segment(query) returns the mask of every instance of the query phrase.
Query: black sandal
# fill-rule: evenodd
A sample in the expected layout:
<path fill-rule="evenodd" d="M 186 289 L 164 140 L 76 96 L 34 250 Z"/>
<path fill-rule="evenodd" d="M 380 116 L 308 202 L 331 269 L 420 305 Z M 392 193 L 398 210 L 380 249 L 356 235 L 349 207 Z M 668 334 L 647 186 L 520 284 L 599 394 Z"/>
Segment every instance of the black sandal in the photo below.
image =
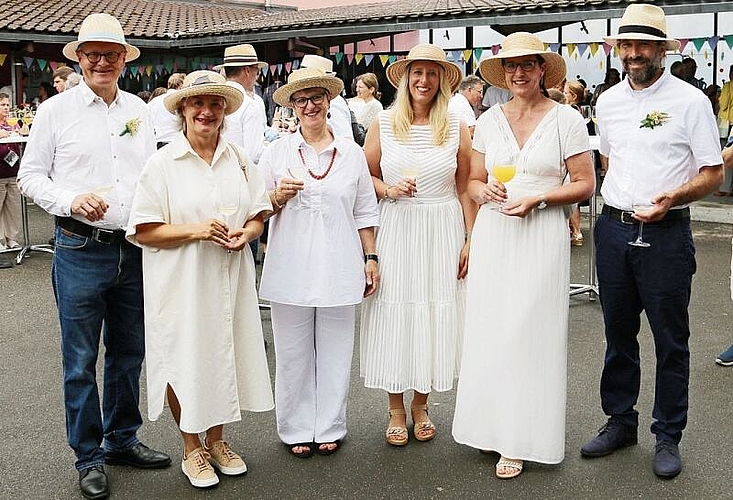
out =
<path fill-rule="evenodd" d="M 315 444 L 312 442 L 306 442 L 302 443 L 286 444 L 291 454 L 298 458 L 310 458 L 314 454 Z M 296 452 L 293 450 L 297 447 L 304 447 L 308 449 L 306 451 Z"/>
<path fill-rule="evenodd" d="M 323 443 L 315 443 L 315 452 L 319 455 L 330 455 L 334 453 L 340 449 L 341 440 L 335 440 L 335 441 Z M 326 448 L 321 450 L 320 446 L 327 445 L 329 444 L 334 444 L 337 446 L 332 449 Z"/>

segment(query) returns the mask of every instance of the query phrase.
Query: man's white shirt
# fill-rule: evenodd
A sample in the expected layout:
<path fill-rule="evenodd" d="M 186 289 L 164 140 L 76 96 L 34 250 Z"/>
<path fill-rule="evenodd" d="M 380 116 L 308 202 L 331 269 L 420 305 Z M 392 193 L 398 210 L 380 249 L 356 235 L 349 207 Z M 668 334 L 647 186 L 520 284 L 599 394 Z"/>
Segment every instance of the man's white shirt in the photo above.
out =
<path fill-rule="evenodd" d="M 264 134 L 267 127 L 267 120 L 264 102 L 261 97 L 255 94 L 251 95 L 247 93 L 242 85 L 237 82 L 231 80 L 226 83 L 240 90 L 244 96 L 243 102 L 239 109 L 225 118 L 225 126 L 223 135 L 226 140 L 243 148 L 249 159 L 257 164 L 264 148 Z"/>
<path fill-rule="evenodd" d="M 179 117 L 169 112 L 164 105 L 164 97 L 177 91 L 174 89 L 168 89 L 166 93 L 153 99 L 147 104 L 149 109 L 154 128 L 155 136 L 157 142 L 163 142 L 167 143 L 172 141 L 181 130 Z"/>

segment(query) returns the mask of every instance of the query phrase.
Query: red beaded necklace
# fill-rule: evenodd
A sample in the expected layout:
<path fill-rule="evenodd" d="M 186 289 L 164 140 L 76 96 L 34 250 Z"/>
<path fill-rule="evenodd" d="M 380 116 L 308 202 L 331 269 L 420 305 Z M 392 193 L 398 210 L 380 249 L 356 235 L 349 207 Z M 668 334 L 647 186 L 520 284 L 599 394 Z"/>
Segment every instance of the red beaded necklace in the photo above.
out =
<path fill-rule="evenodd" d="M 305 160 L 302 150 L 298 149 L 299 156 L 304 167 L 306 167 L 309 174 L 313 179 L 317 180 L 321 180 L 325 178 L 329 173 L 333 165 L 337 151 L 334 147 L 334 149 L 330 161 L 327 168 L 323 174 L 319 175 L 314 174 L 307 166 Z"/>

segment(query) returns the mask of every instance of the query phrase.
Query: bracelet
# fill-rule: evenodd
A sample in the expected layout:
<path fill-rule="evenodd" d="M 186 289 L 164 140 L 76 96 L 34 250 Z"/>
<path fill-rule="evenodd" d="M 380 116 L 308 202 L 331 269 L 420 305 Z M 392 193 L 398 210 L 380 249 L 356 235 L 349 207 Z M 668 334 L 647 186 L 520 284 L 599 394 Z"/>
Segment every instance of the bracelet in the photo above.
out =
<path fill-rule="evenodd" d="M 377 264 L 379 261 L 379 259 L 377 254 L 365 254 L 364 257 L 365 263 L 366 263 L 371 260 L 371 261 L 375 261 Z"/>
<path fill-rule="evenodd" d="M 388 195 L 388 189 L 392 188 L 394 186 L 388 186 L 386 189 L 385 187 L 383 199 L 391 203 L 393 203 L 397 200 L 396 199 L 392 198 Z"/>
<path fill-rule="evenodd" d="M 465 235 L 465 240 L 468 241 L 471 239 L 471 233 L 470 231 L 466 231 L 464 237 Z"/>
<path fill-rule="evenodd" d="M 283 208 L 284 204 L 280 204 L 280 203 L 277 196 L 277 188 L 270 192 L 271 196 L 271 200 L 273 203 L 276 212 Z"/>

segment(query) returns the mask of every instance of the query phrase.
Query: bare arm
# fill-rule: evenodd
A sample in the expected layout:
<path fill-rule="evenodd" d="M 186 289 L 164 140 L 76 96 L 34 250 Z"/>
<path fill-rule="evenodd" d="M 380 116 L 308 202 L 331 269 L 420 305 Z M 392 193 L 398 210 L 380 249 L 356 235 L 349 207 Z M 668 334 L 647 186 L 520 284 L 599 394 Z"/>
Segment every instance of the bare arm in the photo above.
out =
<path fill-rule="evenodd" d="M 733 169 L 733 146 L 729 146 L 722 151 L 722 155 L 724 162 L 724 168 L 727 169 Z"/>
<path fill-rule="evenodd" d="M 182 224 L 148 223 L 136 225 L 136 239 L 142 245 L 165 249 L 174 248 L 189 243 L 200 241 L 210 241 L 224 248 L 229 241 L 226 225 L 222 222 L 215 219 L 196 224 Z"/>
<path fill-rule="evenodd" d="M 457 156 L 457 167 L 455 176 L 458 198 L 461 205 L 462 209 L 467 236 L 461 254 L 459 261 L 458 279 L 462 279 L 467 275 L 468 267 L 468 258 L 470 246 L 470 234 L 473 228 L 478 208 L 478 204 L 474 202 L 468 191 L 468 187 L 471 171 L 471 155 L 472 151 L 471 142 L 471 133 L 465 123 L 462 122 L 460 128 L 460 135 L 459 146 Z"/>
<path fill-rule="evenodd" d="M 367 297 L 376 292 L 380 281 L 380 276 L 378 262 L 373 260 L 365 260 L 365 267 L 366 287 L 364 293 L 364 297 Z M 374 227 L 367 227 L 358 230 L 364 255 L 371 254 L 376 254 L 376 249 Z"/>
<path fill-rule="evenodd" d="M 381 152 L 380 129 L 379 120 L 375 119 L 370 126 L 367 132 L 364 145 L 364 151 L 376 194 L 378 200 L 387 199 L 395 200 L 399 197 L 406 196 L 412 196 L 416 191 L 416 187 L 414 179 L 403 179 L 399 184 L 391 186 L 386 183 L 382 180 L 381 164 Z"/>

